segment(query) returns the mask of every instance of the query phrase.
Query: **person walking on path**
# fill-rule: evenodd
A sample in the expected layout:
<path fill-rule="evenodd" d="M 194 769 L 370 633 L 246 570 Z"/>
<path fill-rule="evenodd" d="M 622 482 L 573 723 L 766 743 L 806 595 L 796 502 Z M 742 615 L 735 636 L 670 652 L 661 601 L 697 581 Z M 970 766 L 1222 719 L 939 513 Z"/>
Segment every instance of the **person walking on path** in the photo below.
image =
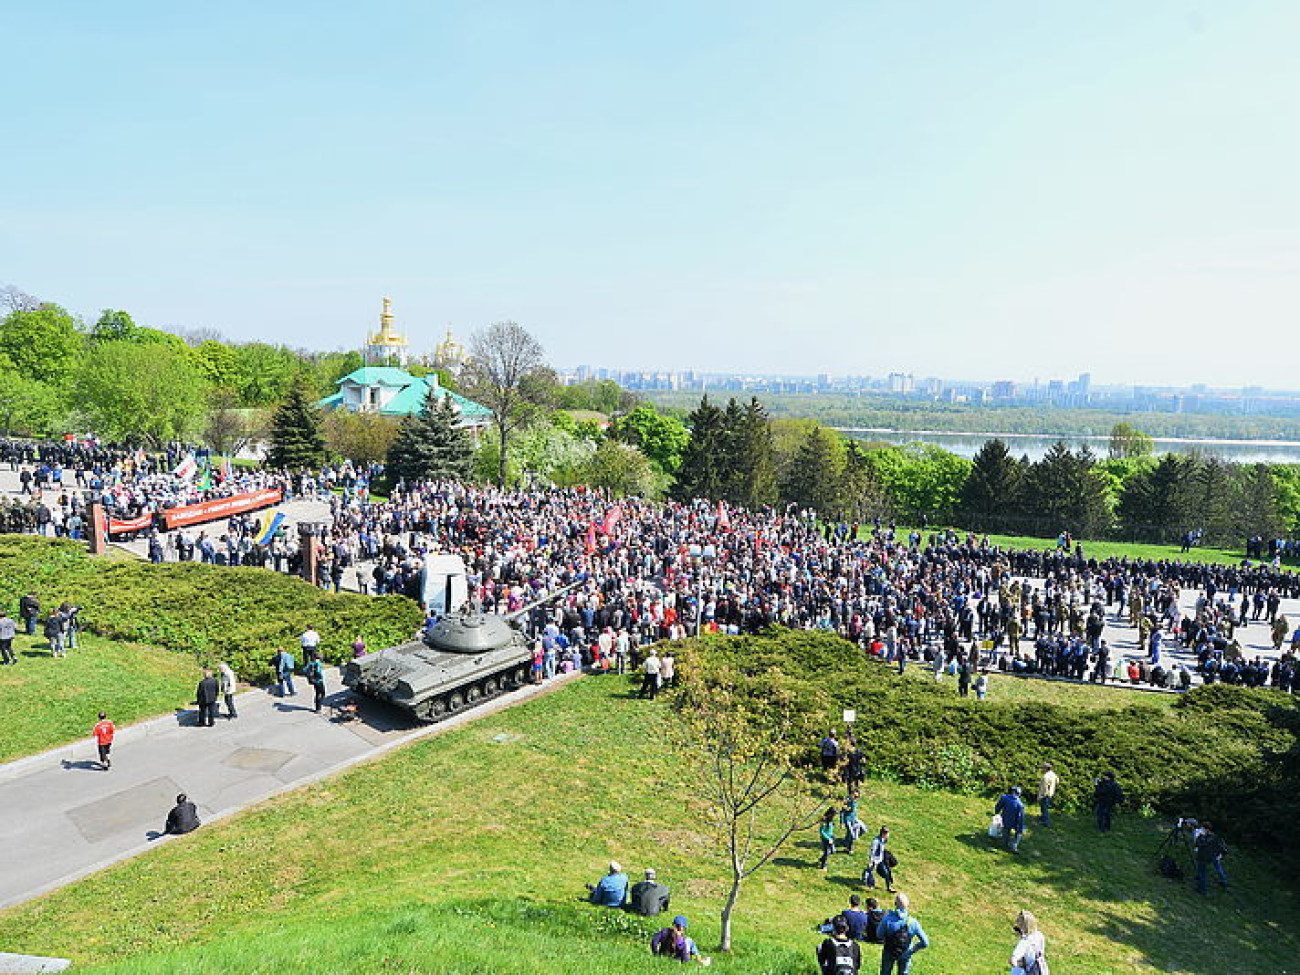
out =
<path fill-rule="evenodd" d="M 889 830 L 887 826 L 882 826 L 877 836 L 872 841 L 867 867 L 864 871 L 863 880 L 867 887 L 872 888 L 876 886 L 875 873 L 879 873 L 886 883 L 886 888 L 890 893 L 894 892 L 893 883 L 893 866 L 896 861 L 892 853 L 887 847 L 889 840 Z"/>
<path fill-rule="evenodd" d="M 237 687 L 237 680 L 233 671 L 226 662 L 222 661 L 218 664 L 220 689 L 227 709 L 227 719 L 234 719 L 238 717 L 234 701 L 234 697 Z"/>
<path fill-rule="evenodd" d="M 277 678 L 278 686 L 278 693 L 281 698 L 287 695 L 296 696 L 296 692 L 293 681 L 293 674 L 296 664 L 293 655 L 282 647 L 277 652 L 272 662 L 272 666 Z"/>
<path fill-rule="evenodd" d="M 1037 793 L 1040 812 L 1040 821 L 1042 826 L 1046 827 L 1050 826 L 1050 811 L 1052 807 L 1059 782 L 1059 778 L 1052 768 L 1051 763 L 1044 763 L 1042 767 L 1042 776 L 1040 780 Z"/>
<path fill-rule="evenodd" d="M 322 664 L 317 654 L 313 650 L 304 665 L 303 672 L 314 693 L 314 709 L 316 713 L 321 713 L 325 692 L 325 683 Z"/>
<path fill-rule="evenodd" d="M 1018 939 L 1010 958 L 1011 975 L 1050 975 L 1045 954 L 1045 939 L 1040 930 L 1035 916 L 1030 911 L 1021 911 L 1015 919 L 1014 930 Z"/>
<path fill-rule="evenodd" d="M 12 649 L 12 645 L 17 633 L 17 624 L 7 613 L 4 609 L 0 609 L 0 665 L 9 665 L 16 664 L 16 658 Z"/>
<path fill-rule="evenodd" d="M 214 727 L 218 703 L 219 686 L 210 670 L 204 669 L 202 678 L 196 687 L 196 702 L 198 706 L 198 724 L 201 726 Z"/>
<path fill-rule="evenodd" d="M 115 734 L 115 725 L 107 716 L 106 712 L 102 711 L 98 713 L 98 722 L 94 727 L 92 733 L 97 745 L 98 761 L 101 768 L 106 771 L 111 767 L 110 753 Z"/>
<path fill-rule="evenodd" d="M 1105 832 L 1111 830 L 1113 813 L 1116 806 L 1122 803 L 1124 797 L 1122 790 L 1117 782 L 1113 771 L 1107 771 L 1096 782 L 1094 792 L 1094 809 L 1098 831 Z"/>
<path fill-rule="evenodd" d="M 930 946 L 930 942 L 918 920 L 909 914 L 910 901 L 906 894 L 900 892 L 895 899 L 895 910 L 888 912 L 879 924 L 878 933 L 883 945 L 880 971 L 881 975 L 910 975 L 913 959 L 916 953 Z"/>
<path fill-rule="evenodd" d="M 993 813 L 1001 817 L 1003 828 L 1002 836 L 1004 845 L 1011 853 L 1018 854 L 1020 841 L 1023 835 L 1025 823 L 1025 806 L 1021 798 L 1021 790 L 1018 785 L 999 798 Z"/>

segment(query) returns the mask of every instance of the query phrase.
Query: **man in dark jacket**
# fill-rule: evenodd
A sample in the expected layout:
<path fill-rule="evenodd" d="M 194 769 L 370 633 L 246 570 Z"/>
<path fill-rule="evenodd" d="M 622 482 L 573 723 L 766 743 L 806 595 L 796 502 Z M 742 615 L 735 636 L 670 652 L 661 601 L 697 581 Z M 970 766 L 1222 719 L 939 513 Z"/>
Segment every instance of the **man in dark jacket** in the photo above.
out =
<path fill-rule="evenodd" d="M 817 950 L 817 958 L 822 975 L 856 975 L 861 969 L 861 950 L 858 944 L 849 937 L 848 923 L 842 914 L 832 919 L 832 936 L 823 941 Z"/>
<path fill-rule="evenodd" d="M 176 804 L 168 814 L 163 832 L 166 834 L 179 835 L 193 831 L 201 825 L 195 806 L 184 793 L 176 796 Z"/>
<path fill-rule="evenodd" d="M 199 710 L 199 726 L 214 727 L 219 693 L 219 686 L 210 670 L 204 670 L 203 677 L 196 687 L 196 700 Z"/>
<path fill-rule="evenodd" d="M 645 879 L 632 886 L 627 904 L 629 910 L 641 916 L 656 916 L 669 908 L 670 891 L 667 886 L 657 881 L 656 871 L 652 868 L 646 868 Z"/>
<path fill-rule="evenodd" d="M 37 621 L 40 615 L 40 602 L 35 593 L 29 592 L 19 600 L 19 614 L 24 623 L 25 631 L 28 636 L 35 636 Z"/>
<path fill-rule="evenodd" d="M 1021 788 L 1017 786 L 999 798 L 993 813 L 1000 816 L 1002 820 L 1004 846 L 1012 853 L 1018 853 L 1019 844 L 1023 834 L 1025 822 L 1025 806 L 1021 797 Z"/>
<path fill-rule="evenodd" d="M 1123 793 L 1116 780 L 1114 771 L 1108 771 L 1096 781 L 1094 792 L 1094 803 L 1097 827 L 1102 832 L 1109 831 L 1112 824 L 1113 809 L 1123 801 Z"/>

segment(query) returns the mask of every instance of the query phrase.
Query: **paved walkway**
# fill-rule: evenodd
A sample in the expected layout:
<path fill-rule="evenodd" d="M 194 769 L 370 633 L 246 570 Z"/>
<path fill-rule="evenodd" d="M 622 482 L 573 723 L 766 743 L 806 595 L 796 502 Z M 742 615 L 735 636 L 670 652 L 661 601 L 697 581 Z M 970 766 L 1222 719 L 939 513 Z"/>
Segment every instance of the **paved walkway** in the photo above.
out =
<path fill-rule="evenodd" d="M 196 805 L 204 825 L 233 814 L 263 800 L 317 780 L 420 737 L 461 725 L 575 679 L 576 675 L 520 689 L 434 726 L 415 724 L 393 709 L 367 702 L 358 721 L 340 723 L 312 710 L 310 692 L 300 680 L 298 696 L 282 699 L 258 689 L 237 696 L 238 719 L 219 718 L 215 728 L 198 727 L 196 710 L 188 710 L 118 730 L 109 771 L 100 769 L 92 739 L 0 766 L 0 843 L 0 908 L 13 906 L 169 840 L 158 835 L 178 793 L 185 792 Z M 327 702 L 342 689 L 337 671 L 327 673 Z"/>

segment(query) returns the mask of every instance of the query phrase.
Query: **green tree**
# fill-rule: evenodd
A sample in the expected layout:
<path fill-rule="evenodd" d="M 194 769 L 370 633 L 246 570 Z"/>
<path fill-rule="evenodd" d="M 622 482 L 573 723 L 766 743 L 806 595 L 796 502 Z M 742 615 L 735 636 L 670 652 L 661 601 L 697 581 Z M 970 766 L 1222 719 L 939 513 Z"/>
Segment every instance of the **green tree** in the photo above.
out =
<path fill-rule="evenodd" d="M 598 446 L 583 468 L 583 482 L 616 496 L 632 495 L 651 496 L 657 490 L 653 467 L 647 457 L 634 446 L 605 438 Z"/>
<path fill-rule="evenodd" d="M 34 310 L 18 310 L 10 312 L 0 323 L 0 353 L 6 354 L 18 375 L 57 387 L 65 386 L 83 349 L 83 337 L 74 318 L 59 306 L 47 303 Z"/>
<path fill-rule="evenodd" d="M 239 354 L 235 348 L 223 342 L 209 339 L 188 351 L 196 367 L 212 386 L 221 389 L 226 389 L 238 392 L 240 384 L 240 369 Z"/>
<path fill-rule="evenodd" d="M 543 346 L 525 329 L 514 321 L 500 321 L 474 333 L 470 342 L 470 356 L 461 379 L 467 395 L 490 410 L 497 437 L 498 462 L 497 483 L 504 486 L 507 479 L 510 435 L 537 414 L 554 384 L 554 374 L 545 366 Z"/>
<path fill-rule="evenodd" d="M 1190 528 L 1195 515 L 1195 479 L 1197 460 L 1193 455 L 1163 454 L 1150 470 L 1139 472 L 1125 482 L 1117 501 L 1116 513 L 1123 538 L 1139 541 L 1168 543 L 1174 541 L 1178 534 Z"/>
<path fill-rule="evenodd" d="M 1020 490 L 1024 475 L 1024 467 L 1012 454 L 1003 440 L 994 438 L 983 444 L 973 460 L 970 472 L 962 488 L 957 507 L 957 520 L 963 527 L 980 532 L 1003 532 L 1013 529 L 1020 502 Z"/>
<path fill-rule="evenodd" d="M 755 397 L 742 408 L 732 400 L 724 414 L 724 422 L 727 426 L 726 451 L 727 485 L 725 497 L 731 502 L 751 508 L 757 508 L 775 501 L 778 495 L 772 432 L 766 411 Z"/>
<path fill-rule="evenodd" d="M 899 516 L 913 522 L 947 522 L 952 518 L 971 468 L 971 462 L 933 444 L 910 443 L 902 446 L 888 445 L 870 449 L 867 455 L 893 508 Z"/>
<path fill-rule="evenodd" d="M 94 342 L 125 341 L 139 341 L 142 330 L 134 321 L 131 315 L 125 311 L 104 309 L 91 330 L 90 337 Z"/>
<path fill-rule="evenodd" d="M 251 429 L 244 412 L 237 408 L 237 396 L 231 389 L 218 386 L 212 388 L 209 397 L 207 420 L 203 433 L 203 441 L 219 455 L 232 456 L 247 445 L 251 439 Z"/>
<path fill-rule="evenodd" d="M 464 480 L 470 474 L 473 448 L 468 431 L 460 425 L 460 417 L 447 394 L 439 398 L 431 387 L 418 414 L 404 418 L 388 453 L 388 466 L 391 477 L 409 482 L 430 479 Z"/>
<path fill-rule="evenodd" d="M 659 470 L 671 474 L 677 471 L 681 464 L 690 436 L 688 429 L 678 418 L 658 412 L 653 406 L 644 403 L 616 420 L 611 427 L 611 433 L 618 439 L 639 448 Z"/>
<path fill-rule="evenodd" d="M 1055 442 L 1042 459 L 1031 465 L 1025 476 L 1023 509 L 1028 523 L 1025 529 L 1030 533 L 1049 537 L 1061 531 L 1068 531 L 1078 538 L 1097 538 L 1107 529 L 1110 518 L 1110 505 L 1104 484 L 1095 468 L 1095 456 L 1087 446 L 1074 453 L 1062 442 Z"/>
<path fill-rule="evenodd" d="M 1114 460 L 1150 456 L 1154 450 L 1154 442 L 1151 437 L 1139 429 L 1126 422 L 1117 422 L 1112 427 L 1109 444 L 1109 457 Z"/>
<path fill-rule="evenodd" d="M 20 375 L 6 356 L 0 353 L 0 433 L 6 436 L 16 433 L 37 436 L 51 433 L 58 420 L 65 412 L 56 390 L 44 382 Z"/>
<path fill-rule="evenodd" d="M 710 401 L 706 393 L 701 399 L 699 406 L 691 413 L 687 421 L 690 433 L 677 474 L 673 494 L 681 500 L 700 498 L 719 500 L 724 496 L 725 472 L 722 462 L 723 446 L 725 434 L 723 411 Z"/>
<path fill-rule="evenodd" d="M 1232 529 L 1237 541 L 1257 535 L 1265 539 L 1277 538 L 1286 533 L 1287 528 L 1280 505 L 1281 491 L 1273 470 L 1266 464 L 1255 464 L 1238 471 L 1236 496 L 1233 506 L 1234 518 Z"/>
<path fill-rule="evenodd" d="M 271 447 L 266 461 L 271 468 L 293 470 L 313 467 L 323 460 L 325 449 L 321 428 L 321 414 L 315 403 L 315 390 L 307 376 L 299 376 L 291 384 L 285 398 L 272 417 L 270 436 Z"/>
<path fill-rule="evenodd" d="M 814 510 L 825 517 L 835 514 L 843 507 L 843 462 L 844 450 L 834 432 L 819 425 L 807 437 L 795 458 L 781 492 L 783 499 Z"/>
<path fill-rule="evenodd" d="M 376 412 L 354 412 L 344 409 L 336 409 L 324 414 L 322 428 L 325 443 L 329 452 L 358 464 L 367 465 L 383 461 L 389 454 L 399 432 L 399 422 L 396 418 Z"/>
<path fill-rule="evenodd" d="M 842 494 L 845 518 L 858 522 L 865 522 L 877 517 L 885 517 L 890 510 L 888 499 L 865 450 L 860 444 L 850 441 L 846 446 L 842 479 Z"/>
<path fill-rule="evenodd" d="M 191 364 L 183 349 L 124 341 L 99 343 L 89 352 L 77 374 L 78 408 L 98 434 L 108 439 L 142 441 L 156 446 L 173 439 L 185 439 L 196 433 L 205 418 L 207 403 L 207 385 Z"/>
<path fill-rule="evenodd" d="M 306 367 L 296 353 L 286 348 L 259 342 L 235 345 L 236 361 L 236 382 L 242 406 L 271 406 L 284 399 L 295 379 Z"/>

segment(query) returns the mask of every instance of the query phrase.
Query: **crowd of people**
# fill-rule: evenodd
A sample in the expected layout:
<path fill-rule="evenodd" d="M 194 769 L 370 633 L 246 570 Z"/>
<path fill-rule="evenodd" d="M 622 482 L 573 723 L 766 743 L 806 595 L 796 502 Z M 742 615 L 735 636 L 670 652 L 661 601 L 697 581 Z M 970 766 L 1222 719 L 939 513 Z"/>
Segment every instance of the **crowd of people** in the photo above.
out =
<path fill-rule="evenodd" d="M 506 490 L 448 482 L 398 484 L 385 501 L 372 500 L 368 485 L 381 471 L 343 466 L 309 473 L 239 472 L 206 488 L 210 493 L 278 486 L 290 497 L 327 498 L 330 518 L 317 528 L 316 585 L 420 598 L 423 559 L 434 552 L 460 555 L 469 570 L 472 609 L 515 610 L 538 595 L 574 586 L 556 605 L 532 619 L 534 634 L 551 622 L 590 667 L 603 635 L 627 652 L 603 654 L 641 666 L 637 648 L 656 641 L 705 632 L 755 631 L 772 624 L 836 630 L 871 654 L 900 666 L 921 661 L 980 694 L 988 687 L 980 675 L 995 670 L 1185 690 L 1197 679 L 1300 691 L 1300 631 L 1284 646 L 1289 627 L 1280 600 L 1300 597 L 1300 574 L 1262 561 L 1225 564 L 1086 557 L 1078 545 L 1004 550 L 973 534 L 942 531 L 901 536 L 889 526 L 828 523 L 796 508 L 745 511 L 705 502 L 616 501 L 583 489 Z M 33 476 L 35 496 L 14 503 L 49 513 L 29 515 L 39 532 L 83 534 L 86 497 L 101 496 L 121 514 L 160 509 L 203 494 L 193 478 L 175 473 L 186 455 L 179 445 L 154 455 L 85 443 L 43 444 L 0 442 L 0 459 Z M 282 529 L 265 537 L 266 517 L 243 514 L 213 534 L 202 528 L 153 534 L 147 546 L 153 561 L 190 560 L 300 572 L 303 557 L 297 533 Z M 1245 628 L 1268 625 L 1278 659 L 1246 654 L 1241 637 Z M 1102 636 L 1108 626 L 1133 628 L 1136 653 L 1117 654 Z M 1181 597 L 1186 589 L 1198 593 L 1190 613 Z"/>

